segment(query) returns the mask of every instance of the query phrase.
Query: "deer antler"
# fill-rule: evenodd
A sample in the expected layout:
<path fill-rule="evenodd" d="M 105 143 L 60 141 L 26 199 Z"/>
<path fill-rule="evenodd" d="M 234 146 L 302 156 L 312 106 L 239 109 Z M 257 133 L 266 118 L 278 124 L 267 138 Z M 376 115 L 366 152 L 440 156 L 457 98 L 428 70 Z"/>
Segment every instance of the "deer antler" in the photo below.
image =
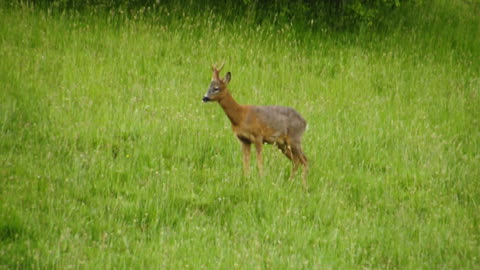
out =
<path fill-rule="evenodd" d="M 212 64 L 212 70 L 218 72 L 220 72 L 222 69 L 225 63 L 224 61 L 221 66 L 219 67 L 221 68 L 216 68 L 216 67 L 215 63 L 213 66 Z"/>
<path fill-rule="evenodd" d="M 212 78 L 216 79 L 220 79 L 219 75 L 221 70 L 223 67 L 225 63 L 224 61 L 221 66 L 219 66 L 221 67 L 217 69 L 215 65 L 212 65 L 212 69 L 213 73 Z"/>
<path fill-rule="evenodd" d="M 221 67 L 217 69 L 219 73 L 221 71 L 225 63 L 224 61 L 221 66 L 219 66 Z"/>

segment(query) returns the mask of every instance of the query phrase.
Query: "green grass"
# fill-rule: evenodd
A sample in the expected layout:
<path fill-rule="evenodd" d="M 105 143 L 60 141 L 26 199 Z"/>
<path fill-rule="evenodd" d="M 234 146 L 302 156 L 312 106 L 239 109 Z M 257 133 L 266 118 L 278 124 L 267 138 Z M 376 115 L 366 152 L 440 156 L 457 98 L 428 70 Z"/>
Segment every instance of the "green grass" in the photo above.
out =
<path fill-rule="evenodd" d="M 129 17 L 117 10 L 106 14 L 100 11 L 64 12 L 21 6 L 0 5 L 0 268 L 13 269 L 130 269 L 134 268 L 187 269 L 263 268 L 268 269 L 355 269 L 365 268 L 398 269 L 475 269 L 480 267 L 480 60 L 480 22 L 478 1 L 437 1 L 409 11 L 408 5 L 382 29 L 363 28 L 358 33 L 334 32 L 329 29 L 309 29 L 290 25 L 250 24 L 247 18 L 231 22 L 211 11 L 183 13 L 178 9 L 162 9 Z M 232 71 L 231 93 L 240 103 L 285 105 L 296 108 L 310 124 L 302 142 L 310 163 L 308 194 L 303 189 L 299 178 L 289 181 L 290 163 L 274 147 L 264 147 L 265 178 L 259 179 L 253 156 L 251 176 L 242 176 L 241 149 L 230 129 L 230 123 L 218 105 L 200 103 L 211 78 L 210 64 L 226 61 L 224 71 Z"/>

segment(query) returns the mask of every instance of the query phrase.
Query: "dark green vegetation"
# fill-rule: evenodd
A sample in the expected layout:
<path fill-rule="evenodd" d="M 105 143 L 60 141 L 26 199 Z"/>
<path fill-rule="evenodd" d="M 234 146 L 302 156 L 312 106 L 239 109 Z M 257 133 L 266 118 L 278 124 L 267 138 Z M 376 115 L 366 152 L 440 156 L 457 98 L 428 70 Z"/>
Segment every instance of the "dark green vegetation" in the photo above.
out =
<path fill-rule="evenodd" d="M 52 9 L 59 11 L 78 11 L 82 12 L 94 10 L 103 11 L 122 10 L 127 13 L 141 11 L 142 15 L 152 13 L 158 17 L 158 9 L 178 10 L 183 15 L 187 14 L 201 16 L 213 12 L 221 15 L 224 19 L 241 23 L 266 23 L 270 25 L 276 25 L 291 23 L 298 27 L 316 28 L 327 26 L 338 28 L 354 28 L 362 24 L 371 26 L 380 24 L 386 21 L 399 6 L 406 4 L 414 5 L 418 3 L 423 3 L 423 0 L 305 0 L 226 0 L 222 1 L 208 0 L 192 0 L 188 1 L 164 0 L 84 0 L 80 1 L 74 0 L 36 0 L 28 2 L 34 2 L 37 7 Z"/>
<path fill-rule="evenodd" d="M 0 269 L 65 269 L 70 268 L 105 269 L 165 268 L 172 269 L 258 268 L 329 269 L 373 268 L 414 269 L 422 268 L 476 269 L 480 267 L 480 60 L 480 10 L 479 1 L 438 1 L 400 6 L 378 25 L 363 24 L 351 31 L 322 26 L 313 27 L 287 22 L 258 22 L 242 15 L 233 21 L 211 9 L 195 10 L 158 6 L 154 12 L 147 10 L 56 9 L 1 3 L 0 8 Z M 308 193 L 304 191 L 299 178 L 289 181 L 290 163 L 272 147 L 265 147 L 265 179 L 259 179 L 255 168 L 249 177 L 242 177 L 241 147 L 232 134 L 228 120 L 218 105 L 200 103 L 211 79 L 210 65 L 226 60 L 225 71 L 232 71 L 231 92 L 240 103 L 288 105 L 297 109 L 310 123 L 302 144 L 311 163 Z"/>

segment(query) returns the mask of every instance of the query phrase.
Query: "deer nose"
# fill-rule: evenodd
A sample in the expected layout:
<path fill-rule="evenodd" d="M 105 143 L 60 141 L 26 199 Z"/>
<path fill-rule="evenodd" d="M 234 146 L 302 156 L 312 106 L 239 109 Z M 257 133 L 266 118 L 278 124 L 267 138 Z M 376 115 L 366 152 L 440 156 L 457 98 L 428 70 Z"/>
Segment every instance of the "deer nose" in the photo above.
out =
<path fill-rule="evenodd" d="M 205 104 L 207 102 L 212 100 L 209 99 L 211 98 L 209 98 L 206 96 L 204 96 L 202 100 Z"/>

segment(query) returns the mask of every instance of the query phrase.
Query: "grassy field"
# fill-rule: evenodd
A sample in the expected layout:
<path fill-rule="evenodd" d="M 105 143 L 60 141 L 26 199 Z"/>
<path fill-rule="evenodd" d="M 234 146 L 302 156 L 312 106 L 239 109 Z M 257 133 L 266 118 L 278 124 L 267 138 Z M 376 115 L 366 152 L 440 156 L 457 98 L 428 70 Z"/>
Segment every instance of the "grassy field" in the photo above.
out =
<path fill-rule="evenodd" d="M 0 4 L 0 268 L 11 269 L 311 269 L 478 269 L 480 265 L 480 8 L 478 1 L 437 1 L 411 10 L 407 6 L 382 27 L 336 32 L 329 28 L 310 29 L 291 24 L 254 24 L 246 17 L 232 22 L 212 11 L 182 13 L 181 9 L 160 8 L 153 13 L 142 10 L 130 16 L 118 9 L 107 13 L 96 10 L 61 12 L 18 5 Z M 273 147 L 264 147 L 265 177 L 259 179 L 253 156 L 251 176 L 242 176 L 241 149 L 220 106 L 200 103 L 211 79 L 211 64 L 226 61 L 224 71 L 232 71 L 231 92 L 238 102 L 261 105 L 274 104 L 295 107 L 310 124 L 302 142 L 310 164 L 308 193 L 302 187 L 300 177 L 290 181 L 290 162 Z"/>

